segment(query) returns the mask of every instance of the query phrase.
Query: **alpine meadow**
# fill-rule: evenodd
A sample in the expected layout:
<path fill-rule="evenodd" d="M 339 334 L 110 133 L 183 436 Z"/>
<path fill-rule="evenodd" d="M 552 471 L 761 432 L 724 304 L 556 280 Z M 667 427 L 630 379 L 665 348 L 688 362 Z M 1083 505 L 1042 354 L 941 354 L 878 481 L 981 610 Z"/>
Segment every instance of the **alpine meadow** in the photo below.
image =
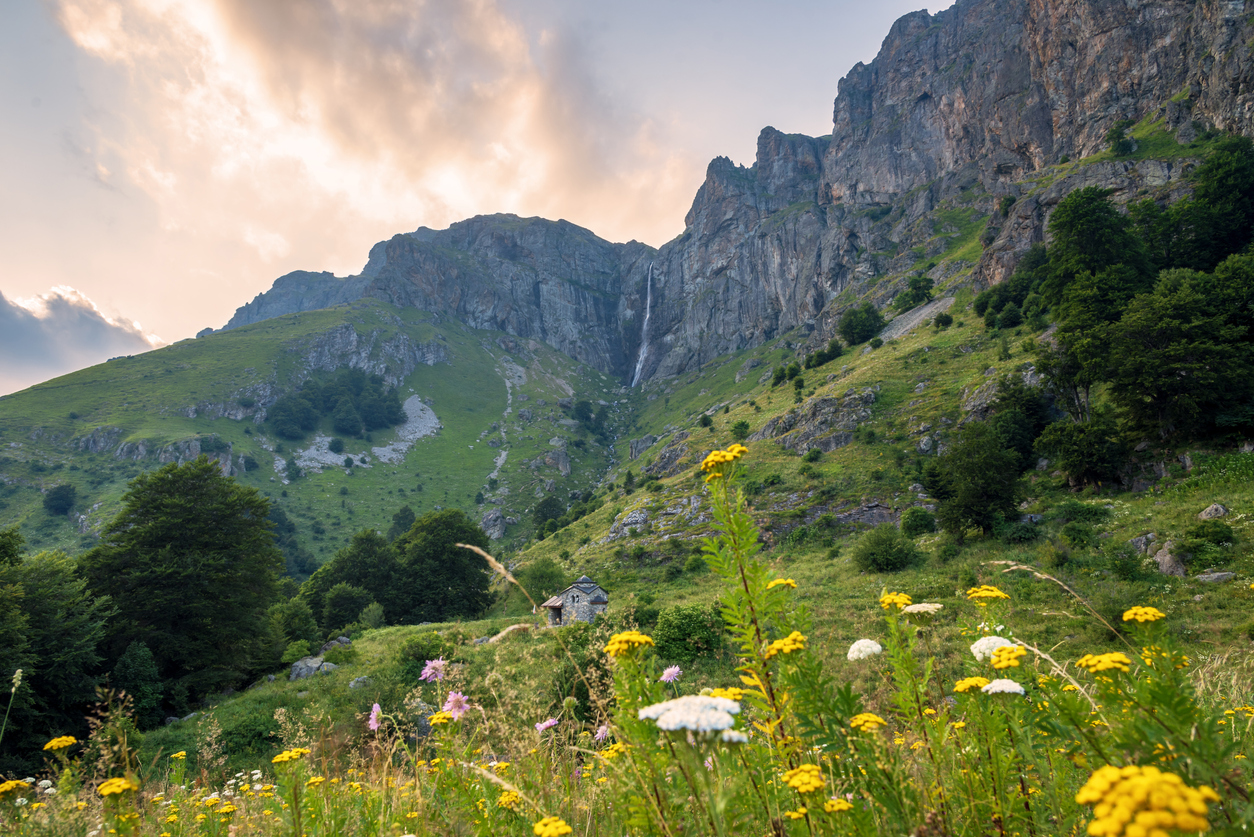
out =
<path fill-rule="evenodd" d="M 1228 0 L 959 0 L 944 11 L 900 17 L 870 64 L 857 63 L 839 83 L 829 136 L 761 130 L 752 167 L 714 158 L 678 236 L 660 247 L 608 241 L 570 222 L 496 214 L 398 234 L 374 246 L 360 274 L 293 271 L 198 338 L 108 361 L 0 398 L 0 740 L 0 832 L 28 837 L 740 835 L 966 837 L 1246 835 L 1254 820 L 1254 13 Z"/>

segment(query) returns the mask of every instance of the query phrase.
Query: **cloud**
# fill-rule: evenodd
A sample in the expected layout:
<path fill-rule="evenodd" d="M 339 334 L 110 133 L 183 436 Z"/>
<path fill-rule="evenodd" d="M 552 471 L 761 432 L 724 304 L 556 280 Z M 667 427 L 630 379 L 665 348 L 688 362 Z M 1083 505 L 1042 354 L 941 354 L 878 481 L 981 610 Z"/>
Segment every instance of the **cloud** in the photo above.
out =
<path fill-rule="evenodd" d="M 143 332 L 139 324 L 109 317 L 103 314 L 92 301 L 71 287 L 61 286 L 34 298 L 10 301 L 0 292 L 0 356 L 6 360 L 0 370 L 0 393 L 8 393 L 83 367 L 102 362 L 114 356 L 144 352 L 161 344 L 159 339 Z"/>
<path fill-rule="evenodd" d="M 75 0 L 59 0 L 59 22 L 78 47 L 124 75 L 131 100 L 97 125 L 102 168 L 115 186 L 122 175 L 157 204 L 165 229 L 205 231 L 248 243 L 264 263 L 295 251 L 333 227 L 341 234 L 387 223 L 393 232 L 422 225 L 441 226 L 471 214 L 499 211 L 567 218 L 616 241 L 634 237 L 659 244 L 678 232 L 706 162 L 668 150 L 667 128 L 620 104 L 624 98 L 593 81 L 595 61 L 583 51 L 578 33 L 550 29 L 535 37 L 492 0 Z"/>

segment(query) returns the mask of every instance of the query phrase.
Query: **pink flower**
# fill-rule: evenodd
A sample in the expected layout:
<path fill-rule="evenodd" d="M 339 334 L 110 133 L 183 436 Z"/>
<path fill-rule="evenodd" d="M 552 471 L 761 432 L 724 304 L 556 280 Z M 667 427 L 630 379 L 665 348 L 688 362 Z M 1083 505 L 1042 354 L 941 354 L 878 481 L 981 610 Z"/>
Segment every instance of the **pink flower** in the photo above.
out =
<path fill-rule="evenodd" d="M 542 732 L 556 726 L 559 722 L 557 718 L 550 718 L 542 722 L 537 723 L 534 725 L 537 732 Z"/>
<path fill-rule="evenodd" d="M 608 738 L 609 732 L 609 728 L 608 724 L 602 724 L 597 730 L 594 737 L 597 742 L 603 742 Z"/>
<path fill-rule="evenodd" d="M 469 702 L 464 694 L 451 690 L 442 708 L 444 711 L 449 713 L 456 722 L 470 707 Z"/>
<path fill-rule="evenodd" d="M 672 683 L 682 675 L 682 669 L 676 664 L 665 669 L 660 679 L 660 682 L 668 683 Z"/>
<path fill-rule="evenodd" d="M 380 726 L 381 708 L 379 704 L 375 703 L 372 708 L 368 722 L 369 729 L 376 732 Z"/>
<path fill-rule="evenodd" d="M 431 682 L 440 681 L 444 679 L 446 675 L 447 661 L 441 657 L 434 660 L 428 660 L 422 672 L 419 677 L 420 680 Z"/>

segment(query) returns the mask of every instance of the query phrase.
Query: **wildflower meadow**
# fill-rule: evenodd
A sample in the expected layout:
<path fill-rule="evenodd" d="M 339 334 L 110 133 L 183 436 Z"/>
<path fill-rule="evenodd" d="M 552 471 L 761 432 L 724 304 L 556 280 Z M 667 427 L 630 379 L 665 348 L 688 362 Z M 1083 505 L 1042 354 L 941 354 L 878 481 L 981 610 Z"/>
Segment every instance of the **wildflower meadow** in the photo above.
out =
<path fill-rule="evenodd" d="M 587 706 L 570 697 L 559 714 L 542 720 L 494 719 L 470 687 L 451 688 L 445 659 L 428 660 L 420 688 L 404 706 L 375 705 L 361 720 L 360 747 L 346 748 L 315 731 L 255 768 L 228 775 L 189 769 L 184 752 L 141 765 L 129 740 L 124 700 L 102 709 L 89 742 L 62 737 L 48 741 L 45 772 L 0 783 L 0 823 L 5 833 L 24 835 L 143 835 L 149 837 L 244 835 L 667 835 L 948 835 L 1144 837 L 1248 833 L 1254 820 L 1249 771 L 1254 713 L 1248 694 L 1199 689 L 1192 661 L 1173 644 L 1166 614 L 1148 605 L 1133 607 L 1107 627 L 1121 647 L 1066 660 L 1013 638 L 1006 593 L 994 585 L 972 587 L 963 601 L 964 642 L 939 643 L 931 627 L 942 605 L 913 599 L 910 590 L 883 590 L 881 631 L 851 643 L 846 658 L 887 684 L 871 701 L 823 671 L 807 610 L 795 600 L 796 582 L 776 576 L 758 557 L 761 544 L 735 473 L 742 445 L 710 454 L 703 465 L 719 534 L 705 543 L 703 556 L 722 581 L 721 610 L 736 657 L 736 681 L 690 694 L 679 666 L 662 666 L 650 636 L 630 628 L 612 635 L 603 648 L 612 683 L 586 683 Z M 941 660 L 962 659 L 960 677 L 939 674 Z"/>

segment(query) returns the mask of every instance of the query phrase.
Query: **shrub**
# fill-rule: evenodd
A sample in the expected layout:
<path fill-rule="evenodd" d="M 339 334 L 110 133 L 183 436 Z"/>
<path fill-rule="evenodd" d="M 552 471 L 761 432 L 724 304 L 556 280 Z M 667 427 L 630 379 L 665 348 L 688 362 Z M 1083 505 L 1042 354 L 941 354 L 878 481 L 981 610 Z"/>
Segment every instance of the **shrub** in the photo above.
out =
<path fill-rule="evenodd" d="M 746 420 L 739 420 L 732 424 L 730 431 L 733 438 L 737 441 L 742 441 L 749 436 L 750 426 Z"/>
<path fill-rule="evenodd" d="M 377 629 L 384 626 L 384 611 L 382 606 L 377 602 L 373 602 L 362 610 L 357 621 L 369 629 Z"/>
<path fill-rule="evenodd" d="M 342 438 L 338 437 L 333 437 L 327 446 L 330 452 L 338 454 L 344 452 L 345 444 Z"/>
<path fill-rule="evenodd" d="M 906 537 L 915 538 L 924 534 L 934 532 L 936 528 L 935 518 L 933 514 L 925 509 L 917 507 L 912 507 L 903 512 L 900 525 L 901 531 Z"/>
<path fill-rule="evenodd" d="M 69 484 L 62 484 L 54 487 L 47 492 L 43 499 L 43 506 L 48 513 L 54 515 L 66 515 L 73 507 L 76 501 L 76 487 Z"/>
<path fill-rule="evenodd" d="M 883 340 L 877 336 L 872 338 L 869 342 L 869 344 L 872 349 L 876 349 L 880 348 L 883 344 Z"/>
<path fill-rule="evenodd" d="M 940 330 L 946 329 L 952 325 L 954 321 L 952 316 L 946 312 L 942 312 L 933 317 L 933 323 L 934 327 Z"/>
<path fill-rule="evenodd" d="M 1073 499 L 1069 499 L 1053 507 L 1050 512 L 1050 517 L 1068 522 L 1074 522 L 1094 524 L 1107 520 L 1111 515 L 1111 511 L 1108 507 L 1099 505 L 1090 505 Z"/>
<path fill-rule="evenodd" d="M 1234 543 L 1236 539 L 1235 533 L 1231 526 L 1219 520 L 1205 520 L 1189 528 L 1186 532 L 1186 537 L 1192 540 L 1202 541 L 1217 546 Z"/>
<path fill-rule="evenodd" d="M 1091 526 L 1084 523 L 1073 521 L 1064 525 L 1060 533 L 1061 540 L 1073 549 L 1092 548 L 1098 544 L 1098 537 L 1096 532 Z"/>
<path fill-rule="evenodd" d="M 355 661 L 358 656 L 358 649 L 352 646 L 338 645 L 330 649 L 323 655 L 325 661 L 330 662 L 335 665 L 341 665 Z M 364 624 L 360 627 L 367 627 Z"/>
<path fill-rule="evenodd" d="M 712 656 L 719 648 L 722 619 L 714 609 L 697 605 L 665 607 L 660 613 L 652 636 L 656 644 L 658 654 L 663 658 L 690 665 L 699 657 Z"/>
<path fill-rule="evenodd" d="M 690 574 L 697 574 L 702 573 L 708 570 L 708 565 L 705 558 L 699 554 L 694 554 L 689 556 L 684 565 L 684 571 Z"/>
<path fill-rule="evenodd" d="M 822 451 L 818 448 L 810 448 L 803 457 L 803 460 L 808 463 L 817 462 L 822 456 Z"/>
<path fill-rule="evenodd" d="M 995 531 L 996 536 L 1004 542 L 1011 544 L 1019 544 L 1032 542 L 1040 536 L 1040 527 L 1029 521 L 1015 521 L 1005 523 L 1001 526 L 997 527 Z"/>
<path fill-rule="evenodd" d="M 896 572 L 920 563 L 922 555 L 912 542 L 892 524 L 885 523 L 867 532 L 855 546 L 852 555 L 854 563 L 863 571 L 886 572 Z"/>
<path fill-rule="evenodd" d="M 838 330 L 841 337 L 851 346 L 863 343 L 875 336 L 885 325 L 883 318 L 870 302 L 866 302 L 859 308 L 846 312 L 841 321 Z"/>
<path fill-rule="evenodd" d="M 285 665 L 289 665 L 301 659 L 310 655 L 311 651 L 309 642 L 304 640 L 294 640 L 288 644 L 281 658 L 281 662 Z"/>

